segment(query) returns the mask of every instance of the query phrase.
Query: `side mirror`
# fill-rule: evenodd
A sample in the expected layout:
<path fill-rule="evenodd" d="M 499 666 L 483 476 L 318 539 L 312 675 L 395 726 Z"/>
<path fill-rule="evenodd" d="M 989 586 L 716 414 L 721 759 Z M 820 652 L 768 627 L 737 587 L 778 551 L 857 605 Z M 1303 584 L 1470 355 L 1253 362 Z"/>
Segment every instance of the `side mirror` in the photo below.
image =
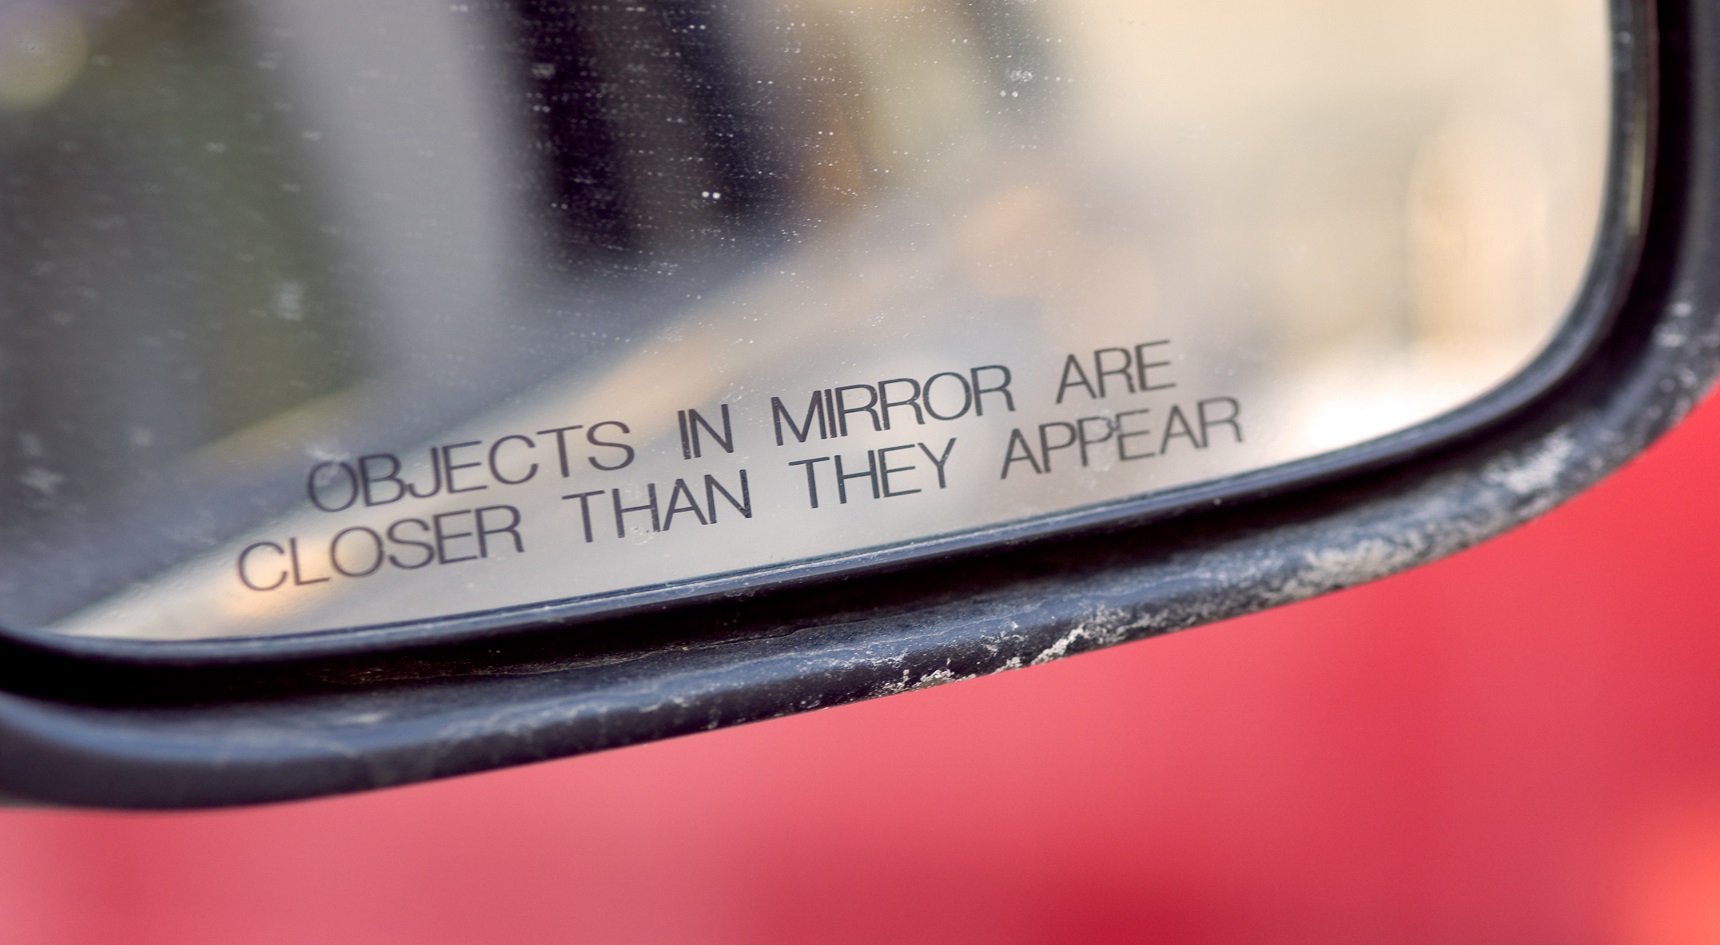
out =
<path fill-rule="evenodd" d="M 1017 668 L 1302 599 L 1445 556 L 1541 513 L 1620 465 L 1686 412 L 1716 374 L 1715 173 L 1720 23 L 1683 3 L 1360 4 L 1335 0 L 1258 14 L 1084 0 L 911 7 L 766 0 L 611 7 L 502 0 L 437 8 L 284 0 L 264 8 L 163 2 L 111 14 L 46 2 L 0 7 L 0 625 L 0 791 L 20 802 L 146 807 L 239 804 L 377 787 L 668 737 Z"/>

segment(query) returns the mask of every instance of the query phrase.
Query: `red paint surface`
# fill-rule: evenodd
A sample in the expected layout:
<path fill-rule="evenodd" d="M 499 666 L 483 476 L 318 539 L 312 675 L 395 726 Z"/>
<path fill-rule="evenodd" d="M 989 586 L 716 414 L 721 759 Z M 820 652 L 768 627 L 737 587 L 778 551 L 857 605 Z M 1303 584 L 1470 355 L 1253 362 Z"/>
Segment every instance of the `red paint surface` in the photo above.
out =
<path fill-rule="evenodd" d="M 0 943 L 208 943 L 853 943 L 980 942 L 1637 943 L 1720 942 L 1720 613 L 1720 404 L 1710 404 L 1634 466 L 1543 520 L 1473 551 L 1394 579 L 1275 612 L 1021 672 L 669 743 L 372 795 L 240 811 L 183 816 L 0 812 Z"/>

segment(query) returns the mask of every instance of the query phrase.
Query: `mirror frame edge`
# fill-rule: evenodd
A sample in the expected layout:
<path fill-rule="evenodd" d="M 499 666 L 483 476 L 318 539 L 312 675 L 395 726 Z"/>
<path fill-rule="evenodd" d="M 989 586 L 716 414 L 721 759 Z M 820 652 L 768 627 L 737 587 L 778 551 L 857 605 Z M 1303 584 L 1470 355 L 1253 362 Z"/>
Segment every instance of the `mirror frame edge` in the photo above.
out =
<path fill-rule="evenodd" d="M 226 647 L 223 655 L 69 649 L 17 634 L 0 642 L 0 791 L 17 801 L 123 807 L 209 806 L 279 800 L 392 785 L 612 747 L 761 719 L 996 672 L 1239 615 L 1357 584 L 1452 553 L 1547 511 L 1624 463 L 1689 410 L 1720 369 L 1720 273 L 1704 273 L 1703 260 L 1720 252 L 1720 133 L 1720 11 L 1673 0 L 1660 4 L 1657 86 L 1642 108 L 1655 107 L 1654 180 L 1641 259 L 1620 312 L 1576 368 L 1526 408 L 1367 470 L 1205 510 L 1013 544 L 998 551 L 689 606 L 666 605 L 578 626 L 613 632 L 611 646 L 568 648 L 566 624 L 552 622 L 513 639 L 442 641 L 391 653 L 315 653 L 283 666 L 265 641 Z M 1635 42 L 1631 54 L 1647 57 L 1657 44 Z"/>

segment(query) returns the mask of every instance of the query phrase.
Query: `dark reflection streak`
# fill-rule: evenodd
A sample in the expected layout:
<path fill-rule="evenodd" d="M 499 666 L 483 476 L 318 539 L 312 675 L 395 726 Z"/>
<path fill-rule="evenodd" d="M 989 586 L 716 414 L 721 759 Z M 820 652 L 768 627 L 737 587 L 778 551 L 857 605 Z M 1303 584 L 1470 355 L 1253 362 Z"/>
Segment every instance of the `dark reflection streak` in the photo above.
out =
<path fill-rule="evenodd" d="M 726 255 L 724 244 L 767 221 L 782 197 L 783 171 L 775 165 L 754 100 L 743 96 L 738 60 L 726 47 L 726 21 L 713 5 L 698 2 L 580 3 L 563 0 L 519 0 L 508 10 L 520 40 L 525 106 L 537 133 L 533 146 L 545 167 L 546 211 L 560 240 L 561 256 L 550 264 L 568 270 L 596 257 L 612 267 L 651 270 L 666 250 L 689 249 L 698 254 Z"/>
<path fill-rule="evenodd" d="M 999 99 L 1005 114 L 1019 116 L 1032 113 L 1053 99 L 1055 86 L 1049 74 L 1053 60 L 1046 47 L 1049 35 L 1029 4 L 989 0 L 968 0 L 957 7 L 985 52 L 980 60 L 999 89 L 1017 94 Z"/>

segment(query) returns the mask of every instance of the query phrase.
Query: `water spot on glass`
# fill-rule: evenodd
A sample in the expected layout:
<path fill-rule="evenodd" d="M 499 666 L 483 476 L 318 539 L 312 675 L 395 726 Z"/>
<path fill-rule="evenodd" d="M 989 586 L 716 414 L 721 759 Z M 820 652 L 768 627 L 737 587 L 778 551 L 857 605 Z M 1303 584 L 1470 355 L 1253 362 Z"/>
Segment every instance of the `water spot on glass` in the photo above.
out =
<path fill-rule="evenodd" d="M 25 486 L 46 496 L 52 497 L 56 494 L 58 489 L 66 480 L 66 476 L 39 466 L 32 466 L 18 477 L 18 481 Z"/>
<path fill-rule="evenodd" d="M 304 314 L 304 300 L 305 288 L 303 283 L 293 280 L 285 280 L 277 285 L 273 301 L 272 310 L 276 316 L 289 321 L 302 321 Z"/>

